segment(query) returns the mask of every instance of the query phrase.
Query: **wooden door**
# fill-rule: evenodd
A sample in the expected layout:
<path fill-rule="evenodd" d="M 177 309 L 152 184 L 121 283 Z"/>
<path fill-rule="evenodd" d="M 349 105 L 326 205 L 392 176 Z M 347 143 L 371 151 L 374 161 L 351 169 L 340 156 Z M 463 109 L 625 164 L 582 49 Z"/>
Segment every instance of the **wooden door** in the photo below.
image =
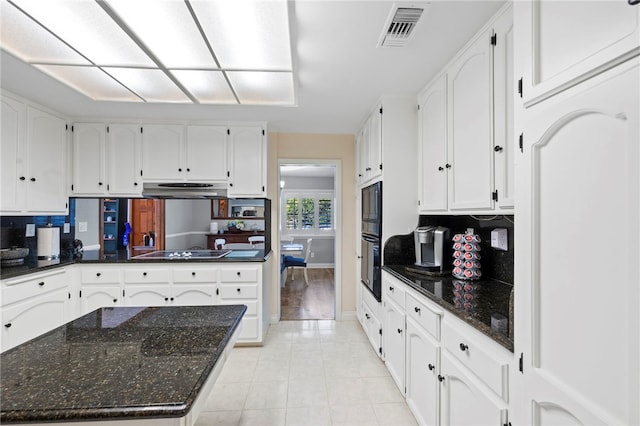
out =
<path fill-rule="evenodd" d="M 149 233 L 150 231 L 155 232 L 156 237 L 153 250 L 163 250 L 165 246 L 165 204 L 164 200 L 150 199 L 131 199 L 130 222 L 132 230 L 129 240 L 130 247 L 135 247 L 139 248 L 144 245 L 144 235 Z"/>

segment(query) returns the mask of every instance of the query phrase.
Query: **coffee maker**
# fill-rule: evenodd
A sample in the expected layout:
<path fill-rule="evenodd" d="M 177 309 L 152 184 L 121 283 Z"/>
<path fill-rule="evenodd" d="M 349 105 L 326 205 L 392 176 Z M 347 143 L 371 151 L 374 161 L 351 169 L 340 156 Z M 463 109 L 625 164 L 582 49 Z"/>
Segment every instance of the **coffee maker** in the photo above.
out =
<path fill-rule="evenodd" d="M 416 265 L 430 272 L 444 274 L 448 271 L 448 267 L 450 263 L 447 247 L 450 241 L 450 231 L 448 228 L 439 226 L 424 226 L 416 228 L 414 232 Z"/>

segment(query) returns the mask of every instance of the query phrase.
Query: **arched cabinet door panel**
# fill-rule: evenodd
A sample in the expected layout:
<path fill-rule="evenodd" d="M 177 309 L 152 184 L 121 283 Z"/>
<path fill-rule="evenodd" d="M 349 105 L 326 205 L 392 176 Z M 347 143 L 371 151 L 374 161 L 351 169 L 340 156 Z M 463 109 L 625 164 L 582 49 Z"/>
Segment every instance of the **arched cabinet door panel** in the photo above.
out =
<path fill-rule="evenodd" d="M 640 418 L 640 409 L 628 401 L 638 401 L 640 389 L 637 373 L 640 369 L 639 350 L 640 323 L 637 306 L 640 298 L 635 265 L 640 256 L 637 242 L 640 238 L 639 199 L 640 140 L 639 61 L 635 60 L 589 81 L 529 109 L 524 132 L 524 155 L 519 182 L 527 190 L 521 199 L 523 214 L 518 217 L 516 233 L 520 237 L 516 263 L 520 266 L 517 272 L 516 312 L 522 312 L 522 321 L 515 322 L 523 356 L 525 361 L 519 389 L 525 397 L 516 411 L 524 416 L 516 420 L 535 425 L 568 424 L 635 424 Z M 598 255 L 586 255 L 585 250 Z"/>

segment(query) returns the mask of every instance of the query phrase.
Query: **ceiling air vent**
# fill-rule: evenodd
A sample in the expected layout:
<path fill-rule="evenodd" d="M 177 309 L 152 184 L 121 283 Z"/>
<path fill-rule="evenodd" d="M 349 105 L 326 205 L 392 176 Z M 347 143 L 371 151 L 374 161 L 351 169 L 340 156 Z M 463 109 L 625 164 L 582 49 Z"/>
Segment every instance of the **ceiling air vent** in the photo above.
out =
<path fill-rule="evenodd" d="M 406 45 L 411 38 L 415 28 L 426 7 L 406 6 L 401 6 L 394 4 L 390 14 L 384 27 L 383 32 L 378 43 L 378 47 L 402 47 Z"/>

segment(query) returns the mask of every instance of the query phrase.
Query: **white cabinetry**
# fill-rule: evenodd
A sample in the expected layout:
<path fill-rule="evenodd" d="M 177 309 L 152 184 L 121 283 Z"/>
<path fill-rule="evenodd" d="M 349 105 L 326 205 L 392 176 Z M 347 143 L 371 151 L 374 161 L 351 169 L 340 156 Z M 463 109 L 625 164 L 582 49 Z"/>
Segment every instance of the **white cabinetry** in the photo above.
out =
<path fill-rule="evenodd" d="M 382 356 L 382 323 L 381 319 L 383 314 L 381 307 L 381 305 L 367 289 L 363 288 L 361 291 L 362 299 L 359 320 L 368 339 L 374 350 L 378 356 Z"/>
<path fill-rule="evenodd" d="M 515 148 L 512 123 L 513 119 L 513 101 L 512 97 L 513 71 L 511 63 L 513 51 L 512 8 L 507 6 L 456 56 L 440 75 L 427 86 L 418 96 L 420 108 L 419 127 L 420 148 L 419 153 L 419 213 L 444 212 L 464 212 L 513 209 L 513 157 Z"/>
<path fill-rule="evenodd" d="M 107 125 L 107 142 L 106 153 L 108 185 L 108 193 L 112 196 L 139 196 L 142 190 L 141 179 L 141 143 L 142 137 L 139 124 L 121 124 L 113 123 Z"/>
<path fill-rule="evenodd" d="M 382 121 L 383 107 L 381 104 L 377 104 L 366 120 L 359 133 L 358 158 L 358 182 L 363 184 L 381 176 L 382 172 Z"/>
<path fill-rule="evenodd" d="M 639 203 L 640 171 L 640 59 L 634 58 L 540 102 L 522 112 L 523 119 L 517 126 L 523 132 L 524 150 L 522 165 L 518 170 L 518 187 L 527 188 L 522 194 L 518 191 L 518 205 L 523 207 L 516 224 L 519 249 L 516 253 L 516 312 L 521 314 L 516 319 L 517 352 L 523 354 L 523 375 L 517 375 L 519 400 L 517 422 L 536 425 L 569 424 L 640 424 L 640 406 L 636 403 L 640 397 L 640 342 L 640 322 L 637 308 L 640 301 L 636 264 L 640 256 L 637 242 L 640 238 Z M 575 268 L 584 258 L 579 251 L 565 250 L 567 241 L 574 241 L 582 235 L 587 227 L 604 220 L 615 221 L 615 232 L 599 232 L 597 247 L 609 247 L 599 251 L 598 264 L 614 266 L 609 268 Z M 620 15 L 618 5 L 612 4 L 610 31 L 624 30 L 629 17 Z M 578 58 L 572 44 L 562 49 L 574 62 Z M 637 10 L 621 3 L 631 18 L 637 19 Z M 584 18 L 575 24 L 579 29 L 593 20 Z M 596 25 L 599 34 L 610 33 Z M 584 43 L 588 45 L 596 40 L 589 38 Z M 587 10 L 595 11 L 594 6 L 588 5 Z M 540 7 L 553 7 L 544 2 Z"/>
<path fill-rule="evenodd" d="M 424 425 L 439 425 L 439 417 L 440 397 L 438 376 L 440 372 L 440 348 L 439 343 L 419 326 L 407 315 L 406 334 L 406 401 L 419 424 Z"/>
<path fill-rule="evenodd" d="M 128 267 L 124 269 L 125 301 L 125 306 L 163 306 L 171 303 L 171 291 L 170 287 L 171 279 L 171 269 L 164 267 L 160 267 L 157 265 L 148 265 L 144 267 Z"/>
<path fill-rule="evenodd" d="M 383 339 L 382 345 L 383 351 L 383 358 L 392 378 L 403 395 L 405 392 L 405 292 L 402 286 L 396 285 L 395 281 L 385 274 L 382 279 L 382 292 L 384 316 Z"/>
<path fill-rule="evenodd" d="M 1 350 L 5 351 L 63 324 L 70 319 L 70 308 L 69 277 L 65 269 L 60 268 L 50 272 L 30 275 L 26 277 L 4 280 L 0 289 L 2 296 L 2 329 Z"/>
<path fill-rule="evenodd" d="M 2 149 L 2 191 L 0 211 L 4 214 L 16 215 L 51 214 L 66 214 L 68 209 L 67 186 L 67 143 L 66 122 L 62 119 L 18 99 L 2 94 L 2 138 L 0 142 Z"/>
<path fill-rule="evenodd" d="M 186 161 L 185 167 L 187 180 L 200 182 L 221 181 L 226 181 L 227 161 L 227 138 L 228 130 L 226 126 L 193 125 L 186 128 L 186 151 L 185 155 Z"/>
<path fill-rule="evenodd" d="M 106 165 L 106 160 L 105 156 L 106 148 L 106 126 L 101 123 L 75 123 L 72 127 L 72 152 L 73 162 L 72 183 L 71 187 L 74 195 L 95 195 L 100 196 L 107 194 Z"/>
<path fill-rule="evenodd" d="M 142 149 L 143 181 L 147 182 L 159 181 L 166 182 L 183 181 L 186 173 L 185 168 L 184 126 L 178 125 L 152 125 L 148 124 L 143 126 L 142 141 Z"/>
<path fill-rule="evenodd" d="M 229 140 L 228 176 L 229 180 L 228 195 L 232 197 L 264 197 L 266 193 L 266 175 L 267 159 L 266 133 L 264 125 L 248 126 L 231 126 Z"/>
<path fill-rule="evenodd" d="M 80 290 L 79 294 L 80 304 L 80 316 L 99 308 L 104 307 L 119 306 L 123 305 L 123 296 L 120 272 L 119 268 L 111 266 L 101 266 L 97 267 L 80 267 Z"/>
<path fill-rule="evenodd" d="M 523 88 L 523 100 L 527 105 L 531 105 L 583 81 L 640 53 L 640 7 L 631 5 L 626 1 L 594 1 L 586 2 L 577 7 L 571 2 L 533 0 L 514 3 L 518 38 L 518 45 L 524 65 Z"/>

